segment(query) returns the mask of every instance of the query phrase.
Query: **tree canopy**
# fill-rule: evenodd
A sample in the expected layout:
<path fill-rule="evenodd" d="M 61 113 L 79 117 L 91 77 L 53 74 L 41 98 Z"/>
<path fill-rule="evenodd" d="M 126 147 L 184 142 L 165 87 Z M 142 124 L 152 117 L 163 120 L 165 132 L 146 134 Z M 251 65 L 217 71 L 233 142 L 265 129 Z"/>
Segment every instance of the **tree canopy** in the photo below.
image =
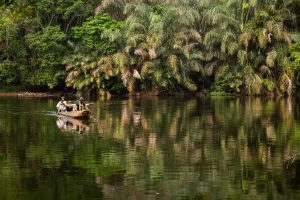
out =
<path fill-rule="evenodd" d="M 276 94 L 281 95 L 289 95 L 298 91 L 299 81 L 299 12 L 300 2 L 296 0 L 283 1 L 279 0 L 262 1 L 248 0 L 207 1 L 187 0 L 104 0 L 100 1 L 72 0 L 52 0 L 24 1 L 16 0 L 14 1 L 0 1 L 0 89 L 18 86 L 22 88 L 48 89 L 70 87 L 80 90 L 94 89 L 114 93 L 126 92 L 133 93 L 137 92 L 172 93 L 203 91 L 218 94 L 236 93 L 248 95 Z"/>

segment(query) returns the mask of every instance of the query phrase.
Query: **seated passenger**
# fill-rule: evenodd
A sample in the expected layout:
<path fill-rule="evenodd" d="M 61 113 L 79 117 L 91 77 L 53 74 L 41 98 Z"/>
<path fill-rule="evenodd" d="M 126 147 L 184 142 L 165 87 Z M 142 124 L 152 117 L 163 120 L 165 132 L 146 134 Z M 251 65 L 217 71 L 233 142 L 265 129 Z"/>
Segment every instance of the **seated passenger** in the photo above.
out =
<path fill-rule="evenodd" d="M 82 101 L 84 100 L 82 96 L 81 98 L 80 96 L 79 101 L 76 101 L 76 107 L 78 111 L 87 110 L 85 103 Z"/>
<path fill-rule="evenodd" d="M 73 111 L 72 101 L 68 101 L 68 105 L 66 107 L 67 112 Z"/>

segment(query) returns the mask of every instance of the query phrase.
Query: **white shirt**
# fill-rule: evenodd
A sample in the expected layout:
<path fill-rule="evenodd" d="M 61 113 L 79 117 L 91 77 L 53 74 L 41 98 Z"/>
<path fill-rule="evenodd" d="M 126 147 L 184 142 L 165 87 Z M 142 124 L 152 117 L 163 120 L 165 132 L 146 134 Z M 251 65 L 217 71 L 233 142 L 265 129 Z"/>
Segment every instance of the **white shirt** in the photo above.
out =
<path fill-rule="evenodd" d="M 61 102 L 63 101 L 59 101 L 57 105 L 56 106 L 57 110 L 60 112 L 65 112 L 66 110 L 66 106 L 67 102 L 65 101 Z"/>

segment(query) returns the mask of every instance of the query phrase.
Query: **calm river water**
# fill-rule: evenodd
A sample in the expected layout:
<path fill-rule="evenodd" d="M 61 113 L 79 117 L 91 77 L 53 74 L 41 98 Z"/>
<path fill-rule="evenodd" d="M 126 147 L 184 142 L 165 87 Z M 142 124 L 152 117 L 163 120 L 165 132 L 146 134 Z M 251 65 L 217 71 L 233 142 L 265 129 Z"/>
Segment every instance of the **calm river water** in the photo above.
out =
<path fill-rule="evenodd" d="M 90 108 L 93 113 L 93 118 L 87 121 L 82 121 L 55 116 L 55 105 L 59 99 L 37 99 L 10 97 L 0 97 L 0 199 L 7 200 L 35 199 L 40 200 L 115 199 L 119 200 L 172 199 L 238 199 L 300 199 L 300 162 L 296 158 L 285 171 L 282 162 L 300 151 L 300 106 L 295 99 L 271 99 L 251 98 L 243 99 L 223 97 L 200 98 L 144 98 L 101 100 L 95 102 Z"/>

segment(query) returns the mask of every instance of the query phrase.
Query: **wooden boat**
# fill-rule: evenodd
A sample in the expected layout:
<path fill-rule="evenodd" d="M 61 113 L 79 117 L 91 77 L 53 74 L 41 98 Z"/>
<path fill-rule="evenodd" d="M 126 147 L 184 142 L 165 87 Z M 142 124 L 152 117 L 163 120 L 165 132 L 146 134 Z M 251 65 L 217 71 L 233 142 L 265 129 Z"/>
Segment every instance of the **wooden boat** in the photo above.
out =
<path fill-rule="evenodd" d="M 82 111 L 77 111 L 61 112 L 57 112 L 58 115 L 67 116 L 67 117 L 76 118 L 83 118 L 81 119 L 85 118 L 85 119 L 90 117 L 91 113 L 89 110 L 84 110 Z"/>

